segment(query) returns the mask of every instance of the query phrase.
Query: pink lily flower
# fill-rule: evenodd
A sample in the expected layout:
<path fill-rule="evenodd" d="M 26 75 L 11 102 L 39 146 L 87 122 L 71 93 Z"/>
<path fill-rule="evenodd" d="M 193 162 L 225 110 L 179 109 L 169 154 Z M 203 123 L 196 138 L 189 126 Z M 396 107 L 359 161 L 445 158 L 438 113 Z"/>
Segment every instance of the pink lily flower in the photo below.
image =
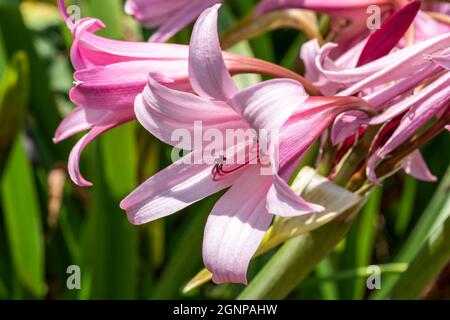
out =
<path fill-rule="evenodd" d="M 72 180 L 79 186 L 89 186 L 93 185 L 80 174 L 79 161 L 83 151 L 89 143 L 105 132 L 124 123 L 135 119 L 133 105 L 136 97 L 146 85 L 149 73 L 155 73 L 159 75 L 159 80 L 167 86 L 174 89 L 188 91 L 192 90 L 188 78 L 188 60 L 189 50 L 188 46 L 172 44 L 127 42 L 107 39 L 93 34 L 98 30 L 105 27 L 98 19 L 86 18 L 74 23 L 67 16 L 63 0 L 58 0 L 58 5 L 63 16 L 74 37 L 70 55 L 72 63 L 75 69 L 74 78 L 75 87 L 70 91 L 70 100 L 78 106 L 62 122 L 55 132 L 54 142 L 57 143 L 83 131 L 90 130 L 74 147 L 69 155 L 68 168 Z M 293 72 L 261 60 L 229 53 L 224 53 L 225 62 L 228 70 L 233 74 L 246 73 L 257 73 L 272 76 L 291 77 L 303 82 L 307 88 L 313 90 L 313 86 Z"/>
<path fill-rule="evenodd" d="M 150 42 L 165 42 L 186 26 L 191 23 L 206 9 L 217 3 L 221 3 L 221 0 L 127 0 L 125 7 L 126 13 L 133 16 L 137 20 L 141 22 L 146 27 L 154 27 L 161 26 L 149 39 Z"/>
<path fill-rule="evenodd" d="M 179 141 L 173 141 L 170 134 L 175 129 L 184 129 L 195 134 L 194 121 L 202 121 L 203 128 L 214 129 L 225 136 L 228 129 L 278 130 L 279 142 L 269 139 L 269 164 L 262 163 L 259 151 L 256 156 L 246 150 L 244 158 L 256 160 L 237 165 L 227 161 L 235 158 L 241 150 L 259 149 L 259 141 L 245 141 L 223 148 L 220 143 L 215 146 L 223 157 L 224 162 L 212 164 L 205 161 L 195 162 L 196 158 L 202 156 L 204 145 L 192 148 L 193 143 L 182 144 L 180 148 L 190 148 L 192 152 L 149 179 L 122 201 L 121 206 L 127 213 L 129 221 L 134 224 L 143 224 L 170 215 L 210 195 L 225 189 L 230 188 L 216 204 L 209 216 L 205 230 L 203 245 L 203 256 L 206 267 L 213 273 L 213 281 L 217 283 L 230 282 L 247 283 L 246 272 L 249 264 L 274 216 L 296 216 L 323 210 L 321 206 L 309 203 L 294 193 L 286 182 L 307 150 L 321 135 L 339 113 L 353 109 L 369 110 L 370 106 L 360 99 L 352 97 L 308 97 L 302 85 L 290 79 L 279 79 L 266 81 L 245 89 L 238 90 L 226 68 L 217 33 L 218 4 L 204 11 L 195 25 L 191 39 L 189 59 L 189 75 L 191 86 L 196 94 L 177 91 L 162 85 L 151 76 L 144 92 L 136 98 L 135 109 L 138 120 L 149 132 L 165 142 L 180 147 Z M 272 174 L 264 175 L 261 171 L 268 164 Z"/>
<path fill-rule="evenodd" d="M 403 28 L 408 28 L 409 24 L 401 19 L 405 18 L 408 19 L 408 10 L 411 12 L 416 11 L 417 17 L 414 21 L 414 28 L 415 42 L 423 41 L 435 35 L 450 32 L 450 26 L 435 20 L 421 10 L 417 11 L 423 2 L 417 0 L 409 2 L 404 0 L 347 0 L 331 1 L 309 0 L 264 0 L 255 8 L 255 14 L 261 14 L 275 10 L 291 8 L 300 8 L 307 9 L 330 15 L 332 18 L 332 31 L 337 33 L 336 37 L 333 41 L 339 44 L 339 47 L 335 54 L 334 58 L 338 57 L 362 41 L 366 41 L 366 39 L 371 33 L 367 26 L 368 15 L 367 8 L 372 5 L 379 6 L 382 19 L 388 19 L 393 15 L 397 15 L 390 20 L 397 24 L 396 28 L 392 28 L 393 33 L 399 33 L 404 34 Z M 448 7 L 441 5 L 426 5 L 426 9 L 433 11 L 445 12 Z M 389 46 L 389 41 L 396 41 L 396 37 L 391 34 L 383 41 L 379 42 L 380 45 Z M 342 18 L 352 22 L 347 26 L 343 28 L 339 22 Z M 405 7 L 410 8 L 398 14 Z"/>
<path fill-rule="evenodd" d="M 369 62 L 386 55 L 396 46 L 413 22 L 417 14 L 420 7 L 420 2 L 413 1 L 400 9 L 386 19 L 380 28 L 374 32 L 367 38 L 352 47 L 336 59 L 334 63 L 335 67 L 339 69 L 346 69 L 364 65 Z M 325 95 L 333 95 L 341 89 L 346 88 L 336 82 L 328 80 L 316 66 L 315 59 L 321 52 L 317 41 L 311 41 L 302 46 L 301 57 L 305 63 L 307 72 L 306 77 L 312 81 Z"/>
<path fill-rule="evenodd" d="M 317 55 L 312 62 L 310 53 L 302 55 L 308 59 L 307 67 L 312 68 L 315 77 L 325 79 L 333 85 L 339 96 L 351 96 L 357 94 L 383 113 L 371 118 L 355 113 L 340 116 L 334 125 L 332 138 L 335 143 L 339 143 L 354 133 L 361 124 L 378 125 L 392 121 L 401 115 L 402 119 L 384 145 L 374 152 L 369 161 L 367 175 L 374 182 L 378 183 L 375 173 L 376 165 L 390 153 L 406 141 L 431 119 L 446 114 L 449 103 L 449 77 L 448 70 L 450 38 L 450 33 L 445 33 L 377 59 L 358 67 L 344 68 L 332 62 L 329 57 L 330 51 L 337 45 L 329 44 L 320 49 L 315 45 Z M 435 177 L 429 172 L 423 159 L 417 150 L 402 163 L 407 173 L 419 179 L 429 181 L 435 181 Z M 409 95 L 419 85 L 427 86 L 414 95 Z"/>

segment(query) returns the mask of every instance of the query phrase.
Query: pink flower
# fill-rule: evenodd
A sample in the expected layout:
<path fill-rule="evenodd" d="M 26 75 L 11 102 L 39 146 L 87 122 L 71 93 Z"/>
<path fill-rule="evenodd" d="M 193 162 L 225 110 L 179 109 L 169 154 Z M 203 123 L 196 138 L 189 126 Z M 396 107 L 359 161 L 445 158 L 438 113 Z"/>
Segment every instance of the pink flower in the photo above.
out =
<path fill-rule="evenodd" d="M 230 282 L 247 283 L 246 274 L 247 267 L 274 215 L 285 216 L 296 216 L 322 210 L 320 206 L 306 202 L 291 190 L 286 182 L 305 153 L 340 112 L 352 109 L 369 109 L 368 105 L 360 99 L 352 97 L 308 97 L 302 85 L 290 79 L 279 79 L 266 81 L 242 90 L 237 89 L 225 65 L 220 48 L 217 32 L 217 20 L 219 4 L 203 12 L 195 25 L 191 40 L 189 60 L 189 75 L 191 86 L 196 94 L 176 91 L 161 85 L 151 77 L 143 93 L 136 98 L 135 109 L 139 121 L 147 130 L 165 142 L 183 148 L 190 148 L 192 144 L 182 145 L 171 140 L 171 133 L 178 128 L 195 134 L 194 121 L 202 121 L 203 128 L 214 129 L 225 136 L 227 129 L 253 129 L 259 132 L 275 130 L 280 133 L 278 141 L 268 138 L 269 146 L 267 155 L 259 152 L 262 140 L 252 141 L 238 141 L 235 145 L 219 149 L 224 161 L 219 163 L 194 162 L 197 157 L 202 157 L 205 145 L 193 148 L 192 152 L 149 179 L 122 201 L 121 206 L 127 213 L 130 223 L 141 224 L 173 214 L 189 205 L 226 188 L 230 188 L 214 207 L 208 219 L 204 234 L 203 254 L 205 265 L 212 272 L 215 283 Z M 236 159 L 237 154 L 244 149 L 246 162 L 242 164 L 229 163 L 228 159 Z M 262 169 L 270 166 L 270 175 L 262 175 Z M 267 164 L 261 160 L 266 155 L 270 160 Z M 247 150 L 257 150 L 256 155 Z"/>
<path fill-rule="evenodd" d="M 154 42 L 164 42 L 168 40 L 179 31 L 186 26 L 191 23 L 206 9 L 217 3 L 221 3 L 221 0 L 127 0 L 125 7 L 125 11 L 139 21 L 146 27 L 154 27 L 161 26 L 152 36 L 149 41 Z"/>
<path fill-rule="evenodd" d="M 80 132 L 91 129 L 74 147 L 69 157 L 68 169 L 73 182 L 81 186 L 88 186 L 93 185 L 81 175 L 79 165 L 81 153 L 89 143 L 103 133 L 135 118 L 133 107 L 135 98 L 145 87 L 149 73 L 158 74 L 158 80 L 173 89 L 191 91 L 188 76 L 188 58 L 189 50 L 188 46 L 172 44 L 126 42 L 107 39 L 92 33 L 105 27 L 98 19 L 86 18 L 73 23 L 68 17 L 65 9 L 63 0 L 58 0 L 59 7 L 74 37 L 71 53 L 71 60 L 75 69 L 74 78 L 75 87 L 70 91 L 70 98 L 78 107 L 71 112 L 62 122 L 56 131 L 54 141 L 57 143 Z M 306 87 L 313 88 L 310 84 L 299 76 L 290 71 L 264 61 L 229 53 L 224 53 L 227 68 L 232 74 L 243 73 L 259 73 L 274 76 L 292 77 L 304 82 Z"/>
<path fill-rule="evenodd" d="M 360 42 L 365 40 L 371 33 L 367 25 L 368 20 L 371 14 L 366 10 L 373 5 L 380 7 L 381 18 L 386 19 L 393 15 L 396 15 L 395 19 L 391 19 L 391 22 L 396 23 L 396 28 L 394 27 L 390 30 L 395 34 L 391 34 L 379 43 L 388 47 L 391 40 L 397 42 L 395 33 L 404 33 L 403 28 L 409 26 L 409 23 L 402 21 L 402 17 L 408 19 L 408 13 L 413 13 L 418 16 L 414 21 L 414 28 L 415 42 L 423 41 L 435 35 L 450 32 L 450 26 L 436 21 L 424 12 L 420 10 L 417 12 L 422 3 L 417 0 L 409 2 L 404 0 L 333 0 L 329 1 L 313 0 L 264 0 L 255 8 L 255 14 L 261 14 L 275 10 L 291 8 L 300 8 L 307 9 L 330 15 L 332 19 L 331 27 L 336 36 L 333 41 L 339 44 L 339 47 L 332 57 L 336 58 L 350 49 Z M 449 6 L 442 5 L 427 5 L 426 9 L 433 11 L 445 12 Z M 349 26 L 342 27 L 341 19 L 350 21 Z M 404 7 L 410 8 L 400 13 Z"/>
<path fill-rule="evenodd" d="M 309 49 L 302 56 L 308 59 L 306 66 L 310 69 L 307 74 L 325 83 L 326 88 L 330 88 L 340 96 L 349 96 L 358 95 L 379 110 L 380 114 L 370 119 L 357 113 L 346 114 L 339 117 L 334 125 L 332 138 L 335 143 L 339 143 L 343 141 L 357 130 L 361 124 L 378 125 L 391 122 L 400 117 L 401 119 L 384 143 L 375 150 L 368 163 L 367 175 L 374 182 L 378 182 L 375 172 L 377 164 L 403 143 L 410 138 L 433 117 L 441 117 L 447 114 L 449 105 L 450 93 L 450 82 L 448 69 L 449 61 L 450 32 L 428 39 L 384 56 L 379 51 L 388 52 L 381 46 L 375 46 L 367 57 L 369 62 L 357 67 L 345 67 L 333 62 L 330 58 L 330 52 L 337 46 L 330 43 L 319 49 L 316 43 L 307 44 L 307 48 L 314 44 L 314 51 Z M 434 181 L 435 177 L 430 173 L 418 151 L 405 160 L 402 164 L 408 173 L 419 179 L 430 181 Z M 423 89 L 414 94 L 412 90 L 421 85 L 425 85 Z M 375 35 L 383 40 L 384 35 Z M 365 45 L 370 46 L 370 39 Z M 385 32 L 390 30 L 381 28 Z"/>

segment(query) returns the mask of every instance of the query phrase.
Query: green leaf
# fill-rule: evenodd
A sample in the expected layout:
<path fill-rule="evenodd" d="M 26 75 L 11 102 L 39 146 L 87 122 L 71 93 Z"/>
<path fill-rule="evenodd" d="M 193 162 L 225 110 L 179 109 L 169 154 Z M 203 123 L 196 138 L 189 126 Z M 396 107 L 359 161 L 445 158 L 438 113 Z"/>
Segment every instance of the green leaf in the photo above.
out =
<path fill-rule="evenodd" d="M 10 64 L 7 67 L 0 83 L 0 171 L 0 178 L 2 175 L 3 169 L 7 161 L 10 150 L 16 139 L 17 134 L 21 130 L 24 120 L 28 101 L 29 83 L 28 59 L 24 52 L 18 52 L 12 59 Z"/>
<path fill-rule="evenodd" d="M 396 214 L 395 227 L 395 231 L 397 236 L 403 237 L 409 225 L 413 212 L 416 194 L 417 192 L 417 180 L 409 176 L 405 176 L 404 181 L 404 185 L 402 193 L 402 197 L 400 203 L 398 211 Z"/>
<path fill-rule="evenodd" d="M 330 281 L 318 283 L 319 290 L 321 294 L 322 299 L 327 300 L 335 300 L 339 299 L 339 293 L 338 288 L 336 282 L 330 279 Z M 332 262 L 331 257 L 327 257 L 318 264 L 316 268 L 316 274 L 320 279 L 332 277 L 335 272 L 335 269 Z"/>
<path fill-rule="evenodd" d="M 45 146 L 45 152 L 40 152 L 41 160 L 45 163 L 48 168 L 52 165 L 55 159 L 64 159 L 67 153 L 67 145 L 59 145 L 55 147 L 52 140 L 55 130 L 59 123 L 61 118 L 57 109 L 54 96 L 50 89 L 47 67 L 36 52 L 31 33 L 25 26 L 23 21 L 17 4 L 3 1 L 0 4 L 0 29 L 8 56 L 11 57 L 18 51 L 24 51 L 29 59 L 30 71 L 30 110 L 34 119 L 33 126 L 43 138 L 41 141 Z"/>
<path fill-rule="evenodd" d="M 12 152 L 10 155 L 1 184 L 2 203 L 4 211 L 5 226 L 11 252 L 15 275 L 18 279 L 21 285 L 33 298 L 40 298 L 44 296 L 46 292 L 46 288 L 44 280 L 44 247 L 43 232 L 41 222 L 41 215 L 31 167 L 26 155 L 25 150 L 24 139 L 20 136 L 16 141 Z"/>
<path fill-rule="evenodd" d="M 101 20 L 106 25 L 105 29 L 99 31 L 98 34 L 109 38 L 118 39 L 123 39 L 124 35 L 123 26 L 122 22 L 124 17 L 123 4 L 121 0 L 83 0 L 81 5 L 83 16 L 86 17 L 88 16 L 97 18 Z"/>
<path fill-rule="evenodd" d="M 433 228 L 444 222 L 446 218 L 445 216 L 446 212 L 443 210 L 449 198 L 448 190 L 450 183 L 450 166 L 441 181 L 438 188 L 429 203 L 427 207 L 416 224 L 414 228 L 396 257 L 393 262 L 402 262 L 407 263 L 411 262 L 418 253 L 429 238 L 432 233 Z M 383 279 L 383 284 L 381 290 L 375 291 L 371 297 L 373 299 L 383 299 L 387 298 L 399 277 L 394 275 L 390 275 Z"/>
<path fill-rule="evenodd" d="M 404 300 L 411 299 L 417 299 L 423 293 L 427 286 L 439 273 L 447 264 L 450 259 L 450 196 L 447 196 L 447 199 L 440 212 L 439 217 L 431 230 L 430 235 L 416 256 L 409 265 L 407 271 L 403 273 L 392 289 L 389 295 L 390 299 L 400 299 Z"/>
<path fill-rule="evenodd" d="M 81 297 L 97 299 L 132 299 L 137 297 L 138 255 L 138 229 L 127 221 L 126 214 L 119 207 L 120 202 L 137 184 L 137 150 L 134 124 L 127 124 L 114 129 L 101 137 L 98 142 L 93 143 L 93 153 L 89 154 L 89 160 L 93 184 L 91 198 L 91 210 L 84 236 L 82 246 L 83 250 L 81 259 L 85 273 Z M 84 0 L 82 4 L 83 16 L 92 16 L 100 19 L 108 26 L 99 33 L 109 38 L 124 39 L 124 32 L 122 21 L 124 14 L 121 0 Z"/>
<path fill-rule="evenodd" d="M 341 258 L 340 269 L 347 269 L 356 268 L 369 265 L 371 260 L 374 246 L 376 231 L 376 220 L 379 215 L 382 192 L 382 188 L 375 188 L 372 193 L 366 205 L 353 225 L 351 230 L 345 241 L 345 250 L 342 254 Z M 342 298 L 359 300 L 363 298 L 365 293 L 366 285 L 365 281 L 360 279 L 352 279 L 341 284 Z"/>
<path fill-rule="evenodd" d="M 301 235 L 286 242 L 242 292 L 237 298 L 243 300 L 266 299 L 284 299 L 314 268 L 323 258 L 327 256 L 342 239 L 350 228 L 351 223 L 332 223 L 324 226 L 312 232 Z"/>
<path fill-rule="evenodd" d="M 136 298 L 138 258 L 137 249 L 137 229 L 128 222 L 125 214 L 119 207 L 120 198 L 116 198 L 111 184 L 109 179 L 114 177 L 105 172 L 106 168 L 99 144 L 108 144 L 107 137 L 102 137 L 101 141 L 92 143 L 94 154 L 90 154 L 89 161 L 94 183 L 91 194 L 91 208 L 82 244 L 82 271 L 83 275 L 81 298 L 102 299 L 131 299 Z M 120 150 L 121 146 L 115 143 L 115 147 Z M 120 181 L 116 180 L 111 183 L 120 184 Z M 114 168 L 121 171 L 120 167 Z M 127 185 L 126 179 L 123 183 Z"/>

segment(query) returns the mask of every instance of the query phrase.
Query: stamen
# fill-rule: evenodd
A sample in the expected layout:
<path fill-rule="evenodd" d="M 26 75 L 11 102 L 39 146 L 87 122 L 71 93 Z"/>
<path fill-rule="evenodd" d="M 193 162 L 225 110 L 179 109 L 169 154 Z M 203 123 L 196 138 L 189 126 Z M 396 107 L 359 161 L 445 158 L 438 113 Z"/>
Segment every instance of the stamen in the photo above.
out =
<path fill-rule="evenodd" d="M 227 157 L 223 156 L 218 159 L 216 159 L 215 163 L 211 171 L 211 173 L 213 177 L 213 181 L 218 181 L 219 179 L 227 174 L 233 173 L 237 171 L 250 164 L 250 159 L 245 162 L 245 163 L 229 168 L 225 169 L 224 167 L 226 159 L 226 158 Z M 256 143 L 257 152 L 256 159 L 257 159 L 257 163 L 261 163 L 260 152 L 259 147 L 259 143 Z"/>

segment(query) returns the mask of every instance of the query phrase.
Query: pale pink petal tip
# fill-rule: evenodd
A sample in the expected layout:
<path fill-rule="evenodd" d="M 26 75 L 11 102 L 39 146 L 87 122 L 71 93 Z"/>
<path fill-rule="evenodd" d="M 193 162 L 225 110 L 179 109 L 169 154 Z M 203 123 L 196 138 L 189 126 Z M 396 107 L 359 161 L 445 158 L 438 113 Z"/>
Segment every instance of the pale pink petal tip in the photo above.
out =
<path fill-rule="evenodd" d="M 374 154 L 374 155 L 369 158 L 366 170 L 366 174 L 370 181 L 376 185 L 378 185 L 381 183 L 380 182 L 376 174 L 375 170 L 378 163 L 382 158 L 377 155 L 377 153 Z"/>
<path fill-rule="evenodd" d="M 269 213 L 275 215 L 286 217 L 291 217 L 309 214 L 315 212 L 322 212 L 326 209 L 323 206 L 307 202 L 293 191 L 286 182 L 276 175 L 273 177 L 273 184 L 267 194 L 267 200 L 266 207 Z"/>
<path fill-rule="evenodd" d="M 434 182 L 437 181 L 437 177 L 432 174 L 427 165 L 420 152 L 416 151 L 409 156 L 404 160 L 402 164 L 404 169 L 407 174 L 419 180 L 430 182 Z"/>
<path fill-rule="evenodd" d="M 227 68 L 222 55 L 217 28 L 218 10 L 222 4 L 217 4 L 202 13 L 195 24 L 191 37 L 189 53 L 189 75 L 191 86 L 198 95 L 209 98 L 223 101 L 227 101 L 237 90 L 235 85 Z"/>

